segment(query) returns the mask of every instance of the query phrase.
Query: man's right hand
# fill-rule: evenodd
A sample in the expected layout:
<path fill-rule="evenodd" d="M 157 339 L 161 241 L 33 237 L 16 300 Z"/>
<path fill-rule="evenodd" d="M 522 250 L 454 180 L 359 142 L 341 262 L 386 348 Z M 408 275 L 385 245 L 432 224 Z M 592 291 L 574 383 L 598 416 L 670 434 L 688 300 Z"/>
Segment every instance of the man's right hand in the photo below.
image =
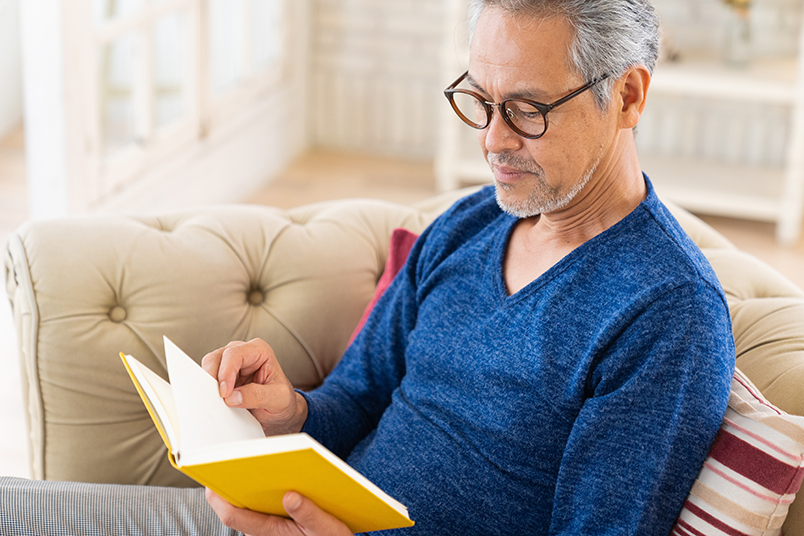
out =
<path fill-rule="evenodd" d="M 319 508 L 311 501 L 295 492 L 287 492 L 282 499 L 283 506 L 292 519 L 273 516 L 234 507 L 224 499 L 207 488 L 206 493 L 207 501 L 224 524 L 229 527 L 252 536 L 353 536 L 352 532 L 339 520 Z"/>
<path fill-rule="evenodd" d="M 207 354 L 202 361 L 202 367 L 218 381 L 221 396 L 228 406 L 248 409 L 261 424 L 266 435 L 272 435 L 299 432 L 307 419 L 307 405 L 304 397 L 297 393 L 283 372 L 271 347 L 261 339 L 254 339 L 248 342 L 231 342 L 226 346 Z"/>

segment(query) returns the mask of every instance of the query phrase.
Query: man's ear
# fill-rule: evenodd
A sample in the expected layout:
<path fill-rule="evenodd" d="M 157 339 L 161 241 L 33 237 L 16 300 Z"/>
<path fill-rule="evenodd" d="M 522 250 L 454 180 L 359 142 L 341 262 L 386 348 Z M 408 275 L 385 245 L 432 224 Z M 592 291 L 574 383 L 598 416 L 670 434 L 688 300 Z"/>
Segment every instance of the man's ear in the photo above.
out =
<path fill-rule="evenodd" d="M 619 98 L 618 104 L 620 107 L 619 112 L 619 127 L 622 129 L 633 129 L 638 123 L 645 106 L 647 98 L 647 94 L 651 81 L 651 75 L 647 68 L 640 65 L 631 67 L 618 81 L 617 86 Z"/>

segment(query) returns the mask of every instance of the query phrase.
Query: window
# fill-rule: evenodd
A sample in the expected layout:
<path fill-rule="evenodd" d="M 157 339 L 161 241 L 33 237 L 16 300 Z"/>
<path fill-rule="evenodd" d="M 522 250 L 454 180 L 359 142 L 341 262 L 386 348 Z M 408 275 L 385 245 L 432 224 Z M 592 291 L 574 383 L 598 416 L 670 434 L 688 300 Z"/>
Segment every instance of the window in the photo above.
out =
<path fill-rule="evenodd" d="M 181 148 L 204 139 L 211 131 L 245 110 L 262 93 L 282 78 L 285 43 L 283 0 L 91 0 L 91 23 L 81 25 L 92 29 L 77 47 L 79 57 L 91 58 L 84 69 L 86 123 L 85 130 L 87 160 L 85 168 L 92 178 L 84 188 L 90 206 L 122 188 L 151 167 L 169 158 Z M 90 14 L 86 5 L 84 23 Z"/>

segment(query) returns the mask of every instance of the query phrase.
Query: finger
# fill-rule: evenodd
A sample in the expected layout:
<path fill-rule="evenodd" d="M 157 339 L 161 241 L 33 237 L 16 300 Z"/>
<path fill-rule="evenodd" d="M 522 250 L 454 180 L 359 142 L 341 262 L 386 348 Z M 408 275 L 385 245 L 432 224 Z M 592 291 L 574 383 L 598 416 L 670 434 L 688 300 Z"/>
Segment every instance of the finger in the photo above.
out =
<path fill-rule="evenodd" d="M 231 395 L 232 391 L 238 386 L 238 380 L 249 374 L 247 368 L 252 365 L 249 356 L 254 353 L 245 348 L 247 344 L 241 341 L 232 341 L 220 350 L 220 357 L 218 365 L 217 376 L 219 383 L 219 389 L 221 396 L 225 398 Z"/>
<path fill-rule="evenodd" d="M 271 375 L 272 365 L 275 360 L 274 352 L 266 342 L 255 339 L 247 343 L 239 342 L 230 343 L 223 350 L 218 372 L 221 396 L 227 397 L 237 385 L 238 378 L 246 377 L 253 374 L 265 366 L 267 371 L 261 371 L 260 377 L 258 381 L 263 382 Z"/>
<path fill-rule="evenodd" d="M 284 382 L 264 384 L 252 383 L 241 386 L 236 389 L 228 396 L 224 400 L 229 407 L 237 407 L 252 410 L 261 410 L 270 415 L 283 415 L 288 411 L 290 403 L 295 399 L 295 394 L 291 386 Z"/>
<path fill-rule="evenodd" d="M 218 370 L 223 351 L 223 348 L 221 348 L 208 353 L 201 359 L 201 365 L 204 370 L 213 377 L 217 379 Z"/>
<path fill-rule="evenodd" d="M 207 487 L 205 497 L 208 503 L 224 525 L 245 534 L 260 535 L 301 534 L 292 521 L 282 518 L 235 507 Z"/>
<path fill-rule="evenodd" d="M 228 348 L 233 345 L 243 344 L 235 341 L 229 343 L 224 347 L 213 351 L 207 354 L 202 358 L 201 363 L 202 368 L 215 379 L 220 381 L 219 377 L 220 371 L 220 367 L 224 352 Z M 228 396 L 232 392 L 230 388 L 221 389 L 221 396 Z M 234 382 L 224 382 L 230 387 L 234 388 Z"/>
<path fill-rule="evenodd" d="M 338 519 L 317 507 L 313 502 L 294 491 L 288 491 L 283 498 L 283 506 L 287 512 L 305 535 L 310 536 L 341 536 L 352 535 L 352 532 Z"/>

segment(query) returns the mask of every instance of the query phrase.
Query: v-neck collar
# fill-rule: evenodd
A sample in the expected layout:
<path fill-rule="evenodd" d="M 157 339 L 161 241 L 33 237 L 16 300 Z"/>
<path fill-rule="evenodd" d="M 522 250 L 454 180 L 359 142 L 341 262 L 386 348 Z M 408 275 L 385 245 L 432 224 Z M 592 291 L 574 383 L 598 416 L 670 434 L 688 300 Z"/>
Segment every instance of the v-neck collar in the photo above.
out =
<path fill-rule="evenodd" d="M 504 273 L 505 257 L 513 231 L 520 219 L 506 214 L 502 214 L 507 220 L 504 225 L 503 230 L 496 239 L 492 256 L 496 264 L 496 268 L 492 271 L 494 292 L 500 304 L 505 307 L 513 305 L 549 283 L 580 259 L 586 255 L 587 250 L 619 233 L 621 229 L 628 225 L 636 213 L 655 198 L 655 193 L 648 177 L 643 174 L 647 189 L 646 197 L 634 210 L 614 225 L 577 247 L 535 279 L 513 294 L 508 294 Z"/>

